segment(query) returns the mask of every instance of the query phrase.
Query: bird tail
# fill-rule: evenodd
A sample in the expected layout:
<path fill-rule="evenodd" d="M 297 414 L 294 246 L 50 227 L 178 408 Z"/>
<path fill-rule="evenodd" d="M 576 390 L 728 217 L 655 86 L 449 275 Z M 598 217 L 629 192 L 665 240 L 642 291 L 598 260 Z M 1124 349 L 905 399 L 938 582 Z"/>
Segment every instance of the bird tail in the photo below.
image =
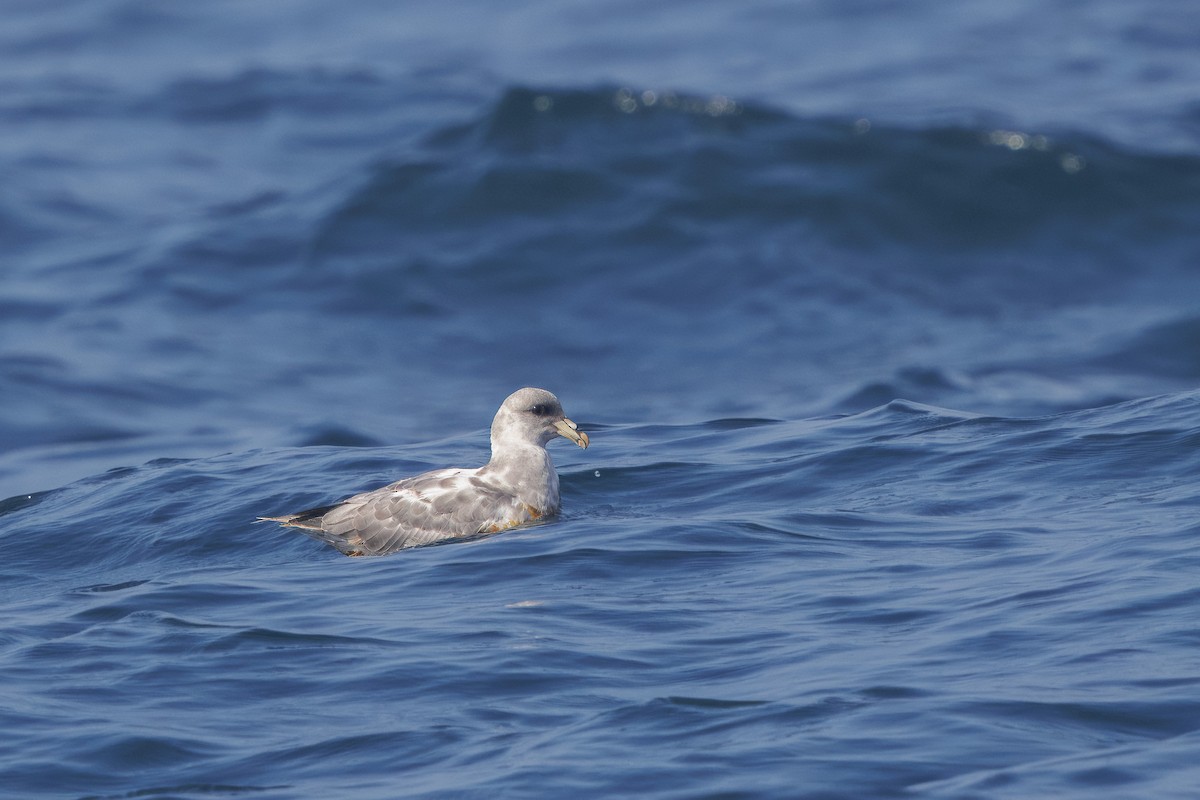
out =
<path fill-rule="evenodd" d="M 315 508 L 291 514 L 275 517 L 267 516 L 257 517 L 255 521 L 272 521 L 284 526 L 293 527 L 316 531 L 322 530 L 321 521 L 326 513 L 335 508 L 337 504 Z"/>
<path fill-rule="evenodd" d="M 352 543 L 342 536 L 325 531 L 322 525 L 323 516 L 341 503 L 306 510 L 292 514 L 275 517 L 264 516 L 256 518 L 257 522 L 269 521 L 278 523 L 284 526 L 296 528 L 313 538 L 331 545 L 345 555 L 350 556 L 361 556 L 373 553 L 364 550 L 360 545 Z"/>

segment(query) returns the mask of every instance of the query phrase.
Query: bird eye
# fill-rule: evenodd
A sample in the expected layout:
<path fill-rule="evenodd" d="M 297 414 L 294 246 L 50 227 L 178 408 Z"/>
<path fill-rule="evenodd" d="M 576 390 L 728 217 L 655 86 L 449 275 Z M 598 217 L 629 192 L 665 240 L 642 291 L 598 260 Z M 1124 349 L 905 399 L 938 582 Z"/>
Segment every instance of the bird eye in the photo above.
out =
<path fill-rule="evenodd" d="M 530 412 L 537 416 L 545 416 L 550 413 L 550 409 L 548 405 L 542 404 L 534 405 L 530 410 Z"/>

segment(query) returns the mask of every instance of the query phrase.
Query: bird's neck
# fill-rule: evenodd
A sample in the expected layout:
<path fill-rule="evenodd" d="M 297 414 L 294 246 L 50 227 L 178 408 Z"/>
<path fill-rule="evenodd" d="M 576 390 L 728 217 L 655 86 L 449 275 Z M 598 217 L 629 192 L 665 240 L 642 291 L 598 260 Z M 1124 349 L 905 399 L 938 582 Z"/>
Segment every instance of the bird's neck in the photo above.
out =
<path fill-rule="evenodd" d="M 511 442 L 499 443 L 493 442 L 492 457 L 485 469 L 486 472 L 501 478 L 506 484 L 516 487 L 521 500 L 540 509 L 553 511 L 557 507 L 558 479 L 550 455 L 544 447 L 528 442 Z"/>
<path fill-rule="evenodd" d="M 537 444 L 523 441 L 501 440 L 493 438 L 491 444 L 491 457 L 488 465 L 495 469 L 512 466 L 517 467 L 526 467 L 544 462 L 550 463 L 550 458 L 546 448 Z"/>

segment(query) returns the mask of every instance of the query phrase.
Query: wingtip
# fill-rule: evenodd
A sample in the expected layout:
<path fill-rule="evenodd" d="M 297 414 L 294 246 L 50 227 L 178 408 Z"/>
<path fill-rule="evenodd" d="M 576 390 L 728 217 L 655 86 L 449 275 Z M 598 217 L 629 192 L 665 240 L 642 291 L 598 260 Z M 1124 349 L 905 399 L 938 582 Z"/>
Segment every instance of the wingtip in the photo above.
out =
<path fill-rule="evenodd" d="M 291 527 L 306 531 L 321 531 L 322 527 L 319 521 L 319 515 L 314 518 L 309 512 L 300 512 L 302 513 L 285 515 L 277 517 L 261 516 L 256 518 L 256 522 L 274 522 L 285 527 Z"/>

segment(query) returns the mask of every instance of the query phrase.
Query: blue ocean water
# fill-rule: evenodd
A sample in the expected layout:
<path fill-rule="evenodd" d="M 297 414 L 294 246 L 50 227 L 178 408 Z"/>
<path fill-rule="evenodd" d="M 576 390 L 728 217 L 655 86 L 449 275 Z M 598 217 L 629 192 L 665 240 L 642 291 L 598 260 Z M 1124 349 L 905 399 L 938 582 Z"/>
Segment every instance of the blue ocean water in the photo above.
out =
<path fill-rule="evenodd" d="M 693 798 L 1194 798 L 1200 785 L 1200 499 L 1200 63 L 1193 54 L 1200 7 L 1185 2 L 741 3 L 624 2 L 168 4 L 64 0 L 9 3 L 0 41 L 0 549 L 0 796 L 17 798 L 602 797 Z M 320 504 L 432 467 L 482 464 L 495 406 L 521 385 L 545 385 L 593 440 L 587 451 L 555 443 L 565 512 L 546 524 L 376 559 L 354 559 L 253 518 Z"/>

